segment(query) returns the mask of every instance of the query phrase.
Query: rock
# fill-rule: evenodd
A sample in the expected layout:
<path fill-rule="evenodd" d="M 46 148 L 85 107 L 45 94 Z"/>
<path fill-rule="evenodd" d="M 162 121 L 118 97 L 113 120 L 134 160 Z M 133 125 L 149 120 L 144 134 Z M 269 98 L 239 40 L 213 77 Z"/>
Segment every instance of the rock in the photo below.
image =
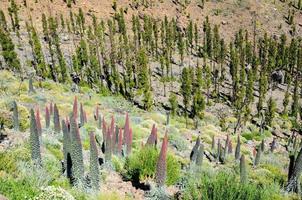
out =
<path fill-rule="evenodd" d="M 74 82 L 71 87 L 71 91 L 75 93 L 78 93 L 79 92 L 79 88 Z"/>
<path fill-rule="evenodd" d="M 0 194 L 0 200 L 7 200 L 9 199 L 4 196 Z"/>
<path fill-rule="evenodd" d="M 247 140 L 246 144 L 248 145 L 252 145 L 251 146 L 255 143 L 251 140 Z"/>
<path fill-rule="evenodd" d="M 69 41 L 69 36 L 66 34 L 65 33 L 62 37 L 62 40 L 65 41 Z"/>
<path fill-rule="evenodd" d="M 228 22 L 224 20 L 220 23 L 223 25 L 227 25 L 228 23 Z"/>

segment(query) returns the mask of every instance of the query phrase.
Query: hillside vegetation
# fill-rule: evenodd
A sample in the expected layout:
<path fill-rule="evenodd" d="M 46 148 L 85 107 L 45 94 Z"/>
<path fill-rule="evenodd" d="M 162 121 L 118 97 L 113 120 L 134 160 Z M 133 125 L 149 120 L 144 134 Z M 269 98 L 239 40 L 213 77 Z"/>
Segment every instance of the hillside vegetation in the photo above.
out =
<path fill-rule="evenodd" d="M 0 186 L 0 198 L 15 199 L 212 199 L 242 199 L 246 200 L 301 199 L 302 145 L 302 84 L 302 1 L 254 1 L 244 0 L 228 1 L 179 1 L 147 1 L 95 1 L 69 0 L 61 1 L 21 0 L 0 0 Z"/>

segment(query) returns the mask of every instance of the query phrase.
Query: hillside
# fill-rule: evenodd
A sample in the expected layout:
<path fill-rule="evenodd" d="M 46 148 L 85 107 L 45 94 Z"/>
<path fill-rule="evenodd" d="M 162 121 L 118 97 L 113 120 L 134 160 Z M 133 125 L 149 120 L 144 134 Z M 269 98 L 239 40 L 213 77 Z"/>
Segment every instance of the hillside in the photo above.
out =
<path fill-rule="evenodd" d="M 83 103 L 83 107 L 87 115 L 87 124 L 80 128 L 80 133 L 82 140 L 85 169 L 85 174 L 89 175 L 89 132 L 93 131 L 99 138 L 103 138 L 102 129 L 99 125 L 99 121 L 95 121 L 94 116 L 98 106 L 100 116 L 109 123 L 113 115 L 118 127 L 124 127 L 126 113 L 128 113 L 133 133 L 133 138 L 131 162 L 135 162 L 136 157 L 144 148 L 153 125 L 157 127 L 158 143 L 159 148 L 165 132 L 169 133 L 169 145 L 168 150 L 169 154 L 178 164 L 179 170 L 168 172 L 168 178 L 172 179 L 172 183 L 179 182 L 184 174 L 196 173 L 194 167 L 180 169 L 180 165 L 187 165 L 190 161 L 190 153 L 198 136 L 203 141 L 205 156 L 202 166 L 204 173 L 217 173 L 221 170 L 227 169 L 237 171 L 239 164 L 234 157 L 237 135 L 228 135 L 230 141 L 233 145 L 231 152 L 226 158 L 227 162 L 223 165 L 218 164 L 214 156 L 216 151 L 212 149 L 212 138 L 224 145 L 227 133 L 218 128 L 218 119 L 210 113 L 206 112 L 200 129 L 194 130 L 186 128 L 184 119 L 177 117 L 170 120 L 169 125 L 166 125 L 166 115 L 159 112 L 148 112 L 135 108 L 121 97 L 117 96 L 104 96 L 96 94 L 88 88 L 83 88 L 80 93 L 75 94 L 70 91 L 68 85 L 63 85 L 48 81 L 44 82 L 40 85 L 34 81 L 34 93 L 29 93 L 28 81 L 21 82 L 9 72 L 1 71 L 1 99 L 0 106 L 1 120 L 4 120 L 5 129 L 0 132 L 6 136 L 1 143 L 1 193 L 11 199 L 22 199 L 26 196 L 33 197 L 41 193 L 40 199 L 58 198 L 62 195 L 69 199 L 66 194 L 70 193 L 77 199 L 143 199 L 145 195 L 143 187 L 130 182 L 126 177 L 132 172 L 125 165 L 125 158 L 114 155 L 112 159 L 113 166 L 101 165 L 101 192 L 79 192 L 77 188 L 71 188 L 68 184 L 68 180 L 61 172 L 61 159 L 63 159 L 63 135 L 54 132 L 54 122 L 51 117 L 50 128 L 45 127 L 45 107 L 50 108 L 50 104 L 56 104 L 59 110 L 60 118 L 65 119 L 72 110 L 74 98 L 78 99 L 79 105 Z M 287 167 L 288 160 L 284 146 L 286 142 L 280 139 L 287 137 L 281 135 L 276 150 L 271 154 L 270 145 L 273 135 L 267 131 L 261 135 L 256 131 L 256 127 L 250 124 L 242 134 L 241 141 L 241 152 L 246 155 L 246 161 L 248 165 L 248 175 L 253 183 L 264 184 L 271 183 L 275 180 L 282 182 L 286 181 Z M 42 127 L 41 152 L 43 169 L 36 169 L 30 166 L 29 135 L 28 129 L 30 125 L 29 117 L 30 109 L 39 110 Z M 260 143 L 264 140 L 265 149 L 261 159 L 261 165 L 253 168 L 255 146 Z M 13 101 L 17 102 L 19 114 L 20 126 L 21 131 L 15 131 L 11 129 L 13 121 L 12 109 Z M 176 197 L 181 188 L 170 185 L 167 189 L 169 195 Z M 282 124 L 282 130 L 288 130 L 291 125 L 279 118 L 275 123 Z M 153 181 L 148 177 L 140 177 L 141 183 L 153 185 Z M 151 169 L 155 166 L 147 166 L 148 160 L 148 154 L 139 166 Z M 234 119 L 229 118 L 226 125 L 230 128 L 235 124 Z M 51 186 L 62 188 L 63 192 L 55 192 L 54 188 L 42 189 Z M 268 194 L 278 196 L 276 189 L 271 188 Z M 100 149 L 99 155 L 104 160 L 105 156 Z M 192 182 L 196 177 L 187 179 Z M 154 174 L 147 171 L 145 175 Z M 44 189 L 46 197 L 42 198 Z M 20 188 L 21 183 L 26 185 Z M 187 192 L 191 193 L 190 188 Z"/>
<path fill-rule="evenodd" d="M 302 148 L 302 0 L 279 1 L 267 0 L 209 0 L 161 0 L 103 1 L 65 0 L 0 0 L 0 199 L 60 200 L 119 199 L 182 199 L 186 200 L 199 199 L 218 200 L 229 199 L 256 200 L 285 199 L 292 200 L 301 198 Z"/>

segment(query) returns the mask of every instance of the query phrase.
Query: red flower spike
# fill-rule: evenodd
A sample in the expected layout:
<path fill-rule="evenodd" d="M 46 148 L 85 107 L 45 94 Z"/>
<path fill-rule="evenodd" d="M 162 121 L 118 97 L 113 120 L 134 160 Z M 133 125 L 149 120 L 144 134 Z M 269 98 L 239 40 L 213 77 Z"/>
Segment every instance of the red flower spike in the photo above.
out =
<path fill-rule="evenodd" d="M 122 142 L 123 138 L 123 132 L 121 128 L 119 130 L 118 147 L 118 154 L 119 156 L 122 152 L 122 144 L 123 140 Z"/>
<path fill-rule="evenodd" d="M 167 172 L 167 165 L 166 161 L 167 153 L 168 143 L 168 139 L 167 132 L 164 137 L 160 153 L 157 163 L 156 174 L 156 182 L 159 186 L 163 186 L 165 183 Z"/>

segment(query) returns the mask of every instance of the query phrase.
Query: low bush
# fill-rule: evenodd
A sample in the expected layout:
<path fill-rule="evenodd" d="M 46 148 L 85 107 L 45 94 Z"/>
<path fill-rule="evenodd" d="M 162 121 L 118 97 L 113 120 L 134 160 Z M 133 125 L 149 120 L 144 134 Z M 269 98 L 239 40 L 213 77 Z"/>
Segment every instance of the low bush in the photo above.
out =
<path fill-rule="evenodd" d="M 156 170 L 156 166 L 158 157 L 160 152 L 156 149 L 152 147 L 143 147 L 141 150 L 136 152 L 129 157 L 126 162 L 125 166 L 126 172 L 126 176 L 131 179 L 135 179 L 138 175 L 139 176 L 139 180 L 144 180 L 148 178 L 154 178 Z M 180 176 L 180 165 L 176 157 L 168 152 L 167 159 L 167 175 L 166 184 L 169 185 L 175 184 L 178 180 Z"/>
<path fill-rule="evenodd" d="M 278 199 L 282 199 L 279 193 L 279 188 L 273 185 L 262 186 L 253 183 L 245 184 L 240 184 L 239 180 L 234 173 L 229 172 L 227 173 L 222 171 L 212 175 L 210 175 L 204 172 L 201 175 L 199 179 L 193 178 L 190 179 L 186 188 L 183 195 L 183 199 L 187 200 L 188 199 L 218 200 L 226 200 L 224 199 L 233 200 L 237 199 L 252 200 L 263 200 Z"/>
<path fill-rule="evenodd" d="M 29 150 L 26 148 L 22 147 L 22 148 L 13 149 L 5 152 L 1 152 L 0 155 L 0 171 L 5 171 L 5 172 L 14 176 L 19 174 L 19 171 L 17 166 L 17 162 L 20 161 L 28 161 L 31 159 Z"/>
<path fill-rule="evenodd" d="M 75 200 L 75 198 L 73 196 L 63 189 L 59 187 L 49 186 L 41 189 L 41 193 L 32 200 L 36 200 L 69 200 Z"/>
<path fill-rule="evenodd" d="M 8 199 L 17 200 L 31 199 L 32 198 L 39 194 L 39 190 L 34 186 L 26 179 L 15 179 L 4 177 L 6 178 L 0 178 L 0 194 L 2 194 L 8 198 Z"/>

